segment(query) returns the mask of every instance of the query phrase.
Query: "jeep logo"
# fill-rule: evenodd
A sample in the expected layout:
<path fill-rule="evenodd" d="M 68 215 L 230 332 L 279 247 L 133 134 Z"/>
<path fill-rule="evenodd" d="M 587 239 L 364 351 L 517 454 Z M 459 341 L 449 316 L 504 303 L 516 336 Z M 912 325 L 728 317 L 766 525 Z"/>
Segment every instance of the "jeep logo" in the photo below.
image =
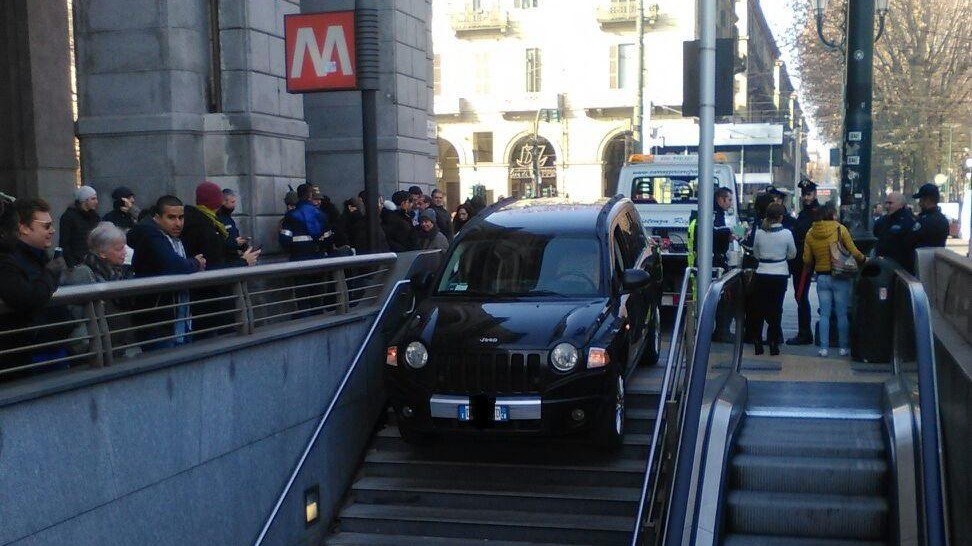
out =
<path fill-rule="evenodd" d="M 498 342 L 498 338 L 492 337 L 483 337 L 479 339 L 480 344 L 481 343 L 496 343 Z"/>

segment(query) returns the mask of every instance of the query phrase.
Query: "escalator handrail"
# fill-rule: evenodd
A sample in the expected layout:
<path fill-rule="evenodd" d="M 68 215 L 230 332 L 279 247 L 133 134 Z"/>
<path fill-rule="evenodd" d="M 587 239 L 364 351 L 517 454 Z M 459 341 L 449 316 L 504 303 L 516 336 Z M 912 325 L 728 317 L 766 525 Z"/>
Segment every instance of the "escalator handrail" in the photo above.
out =
<path fill-rule="evenodd" d="M 662 424 L 672 422 L 667 414 L 669 391 L 674 387 L 672 383 L 675 376 L 675 368 L 680 365 L 682 348 L 683 330 L 686 322 L 685 317 L 685 309 L 690 281 L 696 272 L 696 268 L 690 266 L 685 268 L 673 330 L 663 382 L 651 440 L 649 444 L 649 455 L 642 481 L 642 487 L 630 546 L 637 546 L 642 530 L 646 504 L 649 500 L 648 492 L 652 481 L 652 471 L 655 467 Z M 657 482 L 657 472 L 653 481 Z"/>
<path fill-rule="evenodd" d="M 312 450 L 329 420 L 336 406 L 362 358 L 374 334 L 385 315 L 391 303 L 399 294 L 399 289 L 404 285 L 410 285 L 410 280 L 406 279 L 397 281 L 390 290 L 386 299 L 373 321 L 352 362 L 345 373 L 328 406 L 320 418 L 316 428 L 306 445 L 286 484 L 278 497 L 274 507 L 264 524 L 259 535 L 254 542 L 254 546 L 261 546 L 282 505 L 301 471 L 310 452 Z"/>
<path fill-rule="evenodd" d="M 703 301 L 696 332 L 694 352 L 690 365 L 688 388 L 684 396 L 684 415 L 681 426 L 668 518 L 665 528 L 665 537 L 664 542 L 666 546 L 679 546 L 681 542 L 686 520 L 690 509 L 694 511 L 694 507 L 688 506 L 691 491 L 693 468 L 696 456 L 696 441 L 701 415 L 711 343 L 717 308 L 725 290 L 737 283 L 743 282 L 742 269 L 734 269 L 711 283 Z M 737 324 L 736 342 L 731 369 L 737 373 L 741 366 L 741 324 Z M 737 317 L 740 305 L 744 305 L 740 298 L 733 301 L 737 308 Z"/>
<path fill-rule="evenodd" d="M 947 542 L 942 481 L 940 421 L 938 407 L 938 388 L 930 305 L 922 283 L 901 268 L 896 268 L 898 287 L 906 288 L 911 305 L 915 339 L 915 356 L 917 364 L 920 417 L 921 481 L 926 543 L 930 546 L 944 546 Z M 902 375 L 898 353 L 900 345 L 894 342 L 893 370 L 896 376 Z M 895 297 L 905 297 L 900 290 L 895 290 Z"/>

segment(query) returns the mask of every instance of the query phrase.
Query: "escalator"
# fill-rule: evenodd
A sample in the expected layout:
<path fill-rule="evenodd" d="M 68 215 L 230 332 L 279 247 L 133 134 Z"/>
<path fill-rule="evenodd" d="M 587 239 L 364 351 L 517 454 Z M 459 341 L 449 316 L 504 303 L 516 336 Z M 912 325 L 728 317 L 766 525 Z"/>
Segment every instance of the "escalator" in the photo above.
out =
<path fill-rule="evenodd" d="M 750 382 L 745 416 L 739 429 L 729 464 L 724 526 L 724 544 L 728 546 L 802 545 L 809 544 L 858 545 L 887 544 L 892 507 L 889 497 L 889 458 L 885 443 L 881 409 L 882 385 L 871 383 L 854 384 L 777 382 Z"/>
<path fill-rule="evenodd" d="M 735 302 L 736 325 L 741 323 L 745 295 L 740 274 L 729 274 L 714 283 L 704 301 L 693 361 L 705 365 L 690 368 L 685 407 L 664 540 L 665 546 L 686 545 L 767 546 L 946 545 L 944 522 L 935 372 L 927 300 L 917 280 L 899 271 L 895 293 L 895 330 L 889 342 L 894 346 L 894 359 L 888 373 L 835 382 L 749 379 L 741 373 L 741 334 L 734 342 L 731 370 L 716 375 L 708 366 L 712 321 L 719 300 Z M 828 372 L 810 372 L 826 378 Z"/>

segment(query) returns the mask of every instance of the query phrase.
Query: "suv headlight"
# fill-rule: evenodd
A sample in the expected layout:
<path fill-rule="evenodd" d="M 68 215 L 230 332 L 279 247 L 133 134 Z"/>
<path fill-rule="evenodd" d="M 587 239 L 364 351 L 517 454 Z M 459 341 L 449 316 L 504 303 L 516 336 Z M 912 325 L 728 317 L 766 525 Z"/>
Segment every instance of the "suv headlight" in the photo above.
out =
<path fill-rule="evenodd" d="M 428 360 L 428 353 L 426 347 L 420 341 L 413 341 L 406 346 L 405 355 L 405 359 L 407 364 L 414 369 L 419 369 L 425 366 Z"/>
<path fill-rule="evenodd" d="M 568 343 L 561 343 L 554 347 L 550 357 L 552 365 L 558 370 L 564 372 L 570 371 L 577 365 L 579 357 L 577 349 Z"/>

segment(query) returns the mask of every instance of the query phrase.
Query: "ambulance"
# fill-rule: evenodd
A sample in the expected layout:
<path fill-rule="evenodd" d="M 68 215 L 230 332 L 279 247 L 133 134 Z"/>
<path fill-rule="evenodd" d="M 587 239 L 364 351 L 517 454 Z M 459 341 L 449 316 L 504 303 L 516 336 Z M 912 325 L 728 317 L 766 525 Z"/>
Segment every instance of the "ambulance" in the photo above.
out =
<path fill-rule="evenodd" d="M 698 208 L 698 182 L 699 172 L 697 155 L 661 155 L 633 154 L 620 170 L 616 193 L 621 194 L 631 199 L 639 213 L 646 234 L 656 242 L 662 255 L 663 275 L 661 305 L 666 306 L 677 306 L 683 274 L 688 263 L 689 245 L 688 229 L 692 214 Z M 731 193 L 734 206 L 726 212 L 726 224 L 738 233 L 739 220 L 738 215 L 739 205 L 733 168 L 725 162 L 725 156 L 717 152 L 714 167 L 714 188 L 727 188 Z"/>

